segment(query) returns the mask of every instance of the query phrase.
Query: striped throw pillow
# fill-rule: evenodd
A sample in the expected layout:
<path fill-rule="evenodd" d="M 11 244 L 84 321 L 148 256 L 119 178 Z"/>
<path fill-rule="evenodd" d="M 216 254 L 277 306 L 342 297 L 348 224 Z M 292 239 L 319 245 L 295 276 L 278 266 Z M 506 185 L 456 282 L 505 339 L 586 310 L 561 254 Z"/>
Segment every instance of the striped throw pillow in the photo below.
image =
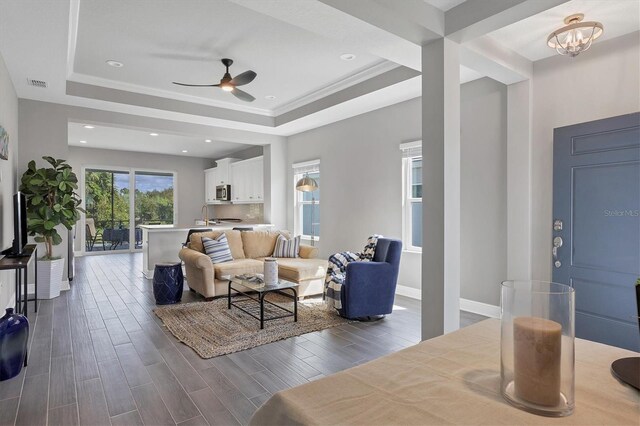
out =
<path fill-rule="evenodd" d="M 226 235 L 223 233 L 215 239 L 204 237 L 202 239 L 202 243 L 204 247 L 205 252 L 211 259 L 214 264 L 232 261 L 233 260 L 227 239 Z"/>
<path fill-rule="evenodd" d="M 294 258 L 298 257 L 299 253 L 300 245 L 300 238 L 302 237 L 298 236 L 292 239 L 288 239 L 282 235 L 279 235 L 277 239 L 274 251 L 272 256 L 278 258 Z"/>

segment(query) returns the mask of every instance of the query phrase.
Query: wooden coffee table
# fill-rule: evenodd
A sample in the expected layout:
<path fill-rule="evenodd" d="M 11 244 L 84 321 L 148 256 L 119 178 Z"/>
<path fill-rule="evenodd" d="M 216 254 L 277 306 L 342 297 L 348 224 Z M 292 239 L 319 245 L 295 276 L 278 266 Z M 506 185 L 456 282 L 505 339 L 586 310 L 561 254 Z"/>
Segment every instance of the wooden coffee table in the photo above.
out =
<path fill-rule="evenodd" d="M 264 322 L 290 317 L 294 317 L 294 322 L 297 322 L 297 291 L 299 284 L 280 279 L 276 284 L 266 284 L 260 285 L 230 276 L 222 276 L 223 279 L 228 281 L 228 310 L 233 306 L 260 321 L 260 329 L 264 329 Z M 264 299 L 268 293 L 278 293 L 288 298 L 293 300 L 293 310 Z M 240 299 L 235 298 L 232 302 L 232 290 L 241 295 Z M 250 294 L 255 292 L 257 296 Z"/>

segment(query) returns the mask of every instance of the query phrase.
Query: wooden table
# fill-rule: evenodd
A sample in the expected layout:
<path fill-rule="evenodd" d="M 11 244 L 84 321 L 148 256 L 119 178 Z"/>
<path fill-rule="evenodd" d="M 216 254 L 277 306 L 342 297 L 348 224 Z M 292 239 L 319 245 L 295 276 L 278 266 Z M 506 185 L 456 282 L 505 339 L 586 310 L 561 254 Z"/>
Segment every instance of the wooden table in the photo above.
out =
<path fill-rule="evenodd" d="M 633 356 L 634 352 L 576 338 L 576 408 L 571 416 L 559 418 L 542 417 L 517 409 L 506 402 L 500 394 L 500 320 L 489 319 L 449 334 L 425 341 L 414 346 L 354 368 L 275 394 L 253 416 L 250 425 L 316 424 L 321 425 L 372 425 L 493 424 L 512 425 L 531 424 L 584 425 L 593 424 L 638 425 L 640 420 L 639 393 L 634 389 L 617 381 L 610 372 L 611 362 L 619 358 Z"/>
<path fill-rule="evenodd" d="M 37 244 L 25 245 L 24 251 L 29 254 L 19 257 L 12 257 L 6 256 L 0 260 L 0 270 L 15 270 L 15 292 L 16 298 L 14 312 L 28 316 L 27 304 L 29 300 L 27 295 L 28 275 L 28 267 L 32 260 L 34 261 L 35 279 L 35 293 L 34 298 L 30 301 L 34 301 L 35 312 L 37 312 Z M 23 284 L 24 294 L 24 298 L 22 295 L 22 289 L 20 284 Z"/>

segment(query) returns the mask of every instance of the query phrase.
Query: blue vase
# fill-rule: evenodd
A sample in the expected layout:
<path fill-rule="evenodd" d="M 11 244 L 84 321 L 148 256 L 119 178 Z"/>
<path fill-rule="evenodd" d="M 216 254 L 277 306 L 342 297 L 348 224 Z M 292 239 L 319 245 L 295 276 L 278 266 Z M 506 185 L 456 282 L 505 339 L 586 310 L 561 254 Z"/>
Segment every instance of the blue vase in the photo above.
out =
<path fill-rule="evenodd" d="M 13 308 L 7 308 L 6 313 L 0 320 L 0 381 L 9 379 L 19 374 L 23 366 L 27 351 L 27 345 L 29 330 L 29 324 L 28 320 L 25 316 L 13 313 Z"/>
<path fill-rule="evenodd" d="M 184 280 L 181 263 L 159 263 L 155 265 L 153 281 L 153 292 L 157 305 L 175 304 L 181 301 Z"/>

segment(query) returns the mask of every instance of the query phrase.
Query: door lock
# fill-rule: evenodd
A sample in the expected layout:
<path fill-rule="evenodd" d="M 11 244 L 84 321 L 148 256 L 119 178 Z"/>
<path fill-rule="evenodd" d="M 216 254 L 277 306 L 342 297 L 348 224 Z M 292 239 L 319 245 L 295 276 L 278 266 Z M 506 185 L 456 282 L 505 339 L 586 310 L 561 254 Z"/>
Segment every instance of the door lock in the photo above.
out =
<path fill-rule="evenodd" d="M 553 230 L 557 232 L 558 231 L 562 231 L 563 229 L 563 221 L 559 219 L 555 219 L 553 225 Z"/>

